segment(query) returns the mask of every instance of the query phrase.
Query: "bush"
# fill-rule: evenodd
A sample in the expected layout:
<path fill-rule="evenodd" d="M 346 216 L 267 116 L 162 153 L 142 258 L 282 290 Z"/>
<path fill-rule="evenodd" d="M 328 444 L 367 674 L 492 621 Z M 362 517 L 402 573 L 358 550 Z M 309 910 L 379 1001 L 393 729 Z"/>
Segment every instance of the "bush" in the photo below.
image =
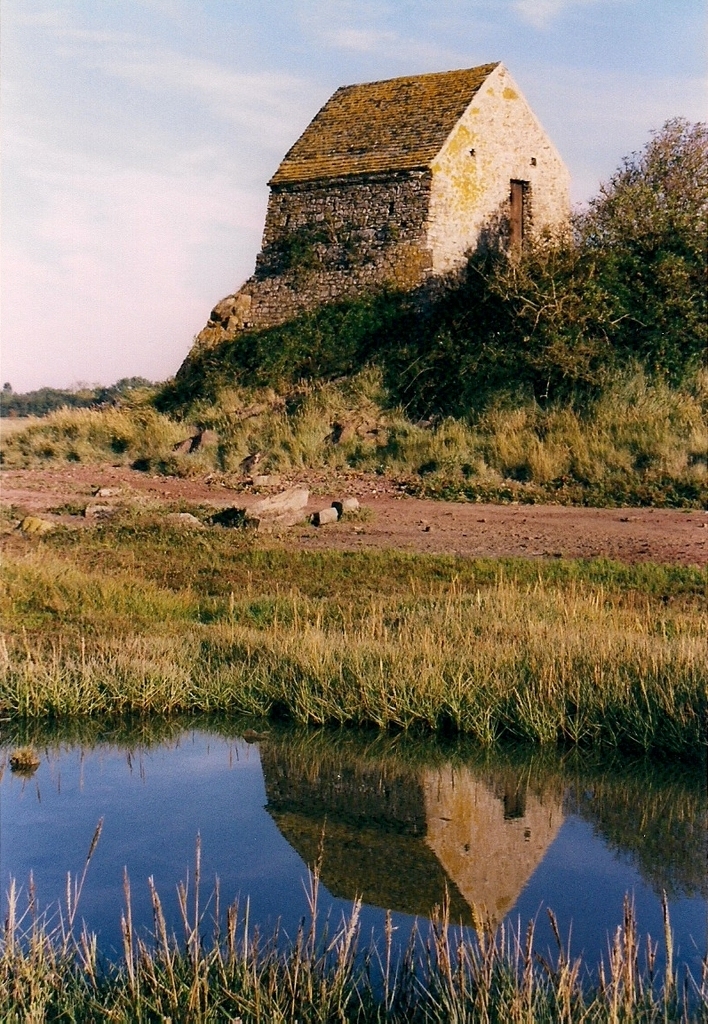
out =
<path fill-rule="evenodd" d="M 147 466 L 156 465 L 172 457 L 172 446 L 185 437 L 185 427 L 147 407 L 134 409 L 62 409 L 32 423 L 24 430 L 12 434 L 3 443 L 0 460 L 5 468 L 36 467 L 56 462 L 129 464 L 141 459 Z"/>
<path fill-rule="evenodd" d="M 639 359 L 652 372 L 666 373 L 672 380 L 679 380 L 705 357 L 708 346 L 708 321 L 706 267 L 708 260 L 708 125 L 677 118 L 667 121 L 642 152 L 626 158 L 619 170 L 603 187 L 580 224 L 580 246 L 593 256 L 600 288 L 612 299 L 611 341 L 619 356 Z"/>
<path fill-rule="evenodd" d="M 79 386 L 68 389 L 42 388 L 38 390 L 25 393 L 14 393 L 9 382 L 3 385 L 0 400 L 0 417 L 18 417 L 43 416 L 63 408 L 93 408 L 113 404 L 121 404 L 128 398 L 132 403 L 138 396 L 142 397 L 153 388 L 152 382 L 140 377 L 121 378 L 115 385 L 106 387 L 102 386 L 89 387 Z"/>

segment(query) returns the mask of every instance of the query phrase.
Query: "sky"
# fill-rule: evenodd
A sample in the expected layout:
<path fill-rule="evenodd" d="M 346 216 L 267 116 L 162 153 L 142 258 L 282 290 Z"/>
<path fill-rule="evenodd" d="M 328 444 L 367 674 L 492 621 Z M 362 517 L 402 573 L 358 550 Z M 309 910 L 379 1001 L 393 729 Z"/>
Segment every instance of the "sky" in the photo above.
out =
<path fill-rule="evenodd" d="M 0 376 L 17 391 L 113 381 L 133 374 L 160 381 L 175 373 L 217 300 L 234 291 L 253 272 L 268 198 L 267 182 L 285 152 L 339 85 L 503 61 L 570 168 L 574 203 L 586 202 L 629 153 L 643 148 L 653 130 L 673 116 L 706 119 L 706 6 L 704 0 L 3 0 L 0 38 L 2 177 L 2 264 Z"/>

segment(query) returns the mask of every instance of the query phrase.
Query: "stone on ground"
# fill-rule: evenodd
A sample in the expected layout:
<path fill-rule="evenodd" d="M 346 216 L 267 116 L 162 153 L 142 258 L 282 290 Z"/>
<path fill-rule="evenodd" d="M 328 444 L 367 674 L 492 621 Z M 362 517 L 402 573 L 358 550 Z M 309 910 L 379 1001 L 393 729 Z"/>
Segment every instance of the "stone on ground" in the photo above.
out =
<path fill-rule="evenodd" d="M 89 503 L 84 510 L 84 518 L 107 518 L 115 514 L 116 510 L 115 506 L 96 503 Z"/>
<path fill-rule="evenodd" d="M 336 507 L 328 507 L 314 513 L 312 517 L 312 521 L 315 526 L 321 526 L 332 523 L 337 522 L 339 517 Z"/>
<path fill-rule="evenodd" d="M 338 501 L 333 501 L 332 506 L 337 512 L 340 519 L 343 514 L 353 512 L 359 510 L 360 506 L 358 499 L 355 497 L 348 497 Z"/>
<path fill-rule="evenodd" d="M 309 499 L 309 489 L 305 487 L 295 486 L 275 495 L 264 498 L 253 504 L 249 509 L 249 514 L 260 517 L 265 516 L 275 516 L 287 512 L 296 512 L 305 508 Z"/>
<path fill-rule="evenodd" d="M 204 524 L 197 517 L 190 513 L 184 512 L 169 513 L 166 517 L 167 521 L 179 526 L 190 529 L 205 529 Z"/>
<path fill-rule="evenodd" d="M 19 529 L 24 533 L 28 535 L 32 535 L 41 536 L 53 532 L 57 526 L 53 523 L 35 516 L 28 516 L 23 519 L 19 525 Z"/>

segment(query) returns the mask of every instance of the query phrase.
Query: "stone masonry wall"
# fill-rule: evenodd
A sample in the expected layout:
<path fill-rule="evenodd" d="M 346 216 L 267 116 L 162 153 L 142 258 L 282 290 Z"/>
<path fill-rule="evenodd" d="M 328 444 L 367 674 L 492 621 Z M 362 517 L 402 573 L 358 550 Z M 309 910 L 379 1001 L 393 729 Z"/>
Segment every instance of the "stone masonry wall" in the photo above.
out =
<path fill-rule="evenodd" d="M 431 182 L 430 172 L 423 170 L 273 188 L 270 195 L 261 251 L 257 258 L 255 273 L 237 293 L 219 302 L 196 342 L 198 347 L 212 347 L 238 330 L 273 327 L 327 303 L 347 299 L 382 286 L 411 291 L 431 275 L 432 261 L 427 245 L 427 222 Z"/>

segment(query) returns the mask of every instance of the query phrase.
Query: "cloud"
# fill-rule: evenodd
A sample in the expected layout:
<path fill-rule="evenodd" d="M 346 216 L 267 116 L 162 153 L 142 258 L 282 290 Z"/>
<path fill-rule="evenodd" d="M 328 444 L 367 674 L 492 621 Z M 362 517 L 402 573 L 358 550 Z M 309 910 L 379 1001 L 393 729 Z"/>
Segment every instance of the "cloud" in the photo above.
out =
<path fill-rule="evenodd" d="M 378 53 L 384 48 L 388 50 L 399 41 L 395 32 L 369 29 L 363 29 L 347 27 L 323 33 L 330 45 L 341 49 L 364 53 Z"/>
<path fill-rule="evenodd" d="M 460 59 L 448 45 L 440 45 L 435 39 L 441 26 L 447 23 L 450 5 L 459 14 L 458 0 L 416 0 L 416 13 L 402 20 L 400 8 L 387 0 L 324 0 L 307 0 L 297 5 L 298 21 L 303 31 L 312 41 L 313 45 L 339 51 L 356 58 L 371 57 L 383 59 L 386 65 L 415 65 L 420 69 L 447 66 L 449 62 L 458 63 Z M 418 30 L 417 37 L 409 31 L 414 25 Z M 421 30 L 421 24 L 430 28 Z"/>
<path fill-rule="evenodd" d="M 108 79 L 120 79 L 142 91 L 187 99 L 189 104 L 200 103 L 215 120 L 247 129 L 251 143 L 265 143 L 279 152 L 296 137 L 325 99 L 309 80 L 292 74 L 264 71 L 254 73 L 232 70 L 227 53 L 222 61 L 201 59 L 142 38 L 135 33 L 116 30 L 106 31 L 71 26 L 58 11 L 49 11 L 41 15 L 20 16 L 19 21 L 50 34 L 57 40 L 56 55 L 78 66 L 97 72 Z M 182 4 L 152 0 L 143 0 L 146 6 L 179 16 Z"/>
<path fill-rule="evenodd" d="M 293 125 L 305 125 L 322 101 L 309 82 L 292 75 L 267 72 L 252 74 L 235 72 L 217 63 L 188 57 L 168 50 L 143 50 L 135 48 L 130 53 L 85 55 L 86 64 L 108 75 L 121 78 L 142 89 L 183 95 L 192 100 L 198 98 L 216 119 L 246 128 L 253 142 L 265 142 L 280 149 L 284 140 L 293 136 Z"/>
<path fill-rule="evenodd" d="M 3 372 L 17 390 L 83 379 L 109 381 L 135 373 L 157 380 L 175 372 L 216 300 L 235 289 L 252 272 L 254 256 L 259 248 L 267 198 L 266 180 L 277 162 L 325 98 L 304 78 L 265 71 L 251 74 L 122 32 L 74 28 L 53 15 L 35 23 L 65 67 L 92 72 L 96 107 L 74 102 L 68 75 L 62 82 L 64 93 L 27 93 L 22 63 L 16 65 L 4 99 L 12 98 L 3 132 L 6 161 L 3 263 Z M 123 96 L 111 79 L 128 82 L 131 107 L 124 117 Z"/>
<path fill-rule="evenodd" d="M 539 29 L 545 28 L 550 22 L 562 13 L 571 8 L 581 6 L 586 6 L 593 3 L 601 2 L 601 0 L 515 0 L 514 7 L 524 21 Z"/>
<path fill-rule="evenodd" d="M 705 96 L 708 83 L 705 78 L 669 76 L 648 78 L 630 71 L 604 72 L 600 75 L 588 76 L 584 70 L 565 68 L 547 68 L 529 65 L 523 72 L 524 91 L 550 137 L 560 145 L 562 155 L 572 172 L 572 193 L 575 201 L 585 201 L 596 193 L 601 180 L 606 180 L 619 165 L 623 157 L 644 147 L 652 129 L 658 129 L 669 117 L 682 116 L 695 121 L 704 119 Z"/>
<path fill-rule="evenodd" d="M 641 15 L 636 0 L 408 0 L 270 0 L 262 5 L 196 5 L 186 0 L 134 0 L 109 7 L 47 0 L 10 0 L 4 42 L 4 171 L 3 373 L 18 389 L 89 378 L 106 382 L 136 372 L 155 379 L 174 372 L 215 301 L 235 288 L 251 272 L 260 241 L 267 196 L 266 178 L 336 84 L 464 65 L 506 55 L 537 114 L 572 170 L 574 198 L 587 199 L 627 153 L 644 146 L 650 131 L 672 115 L 701 118 L 705 85 L 672 56 L 673 77 L 657 78 L 655 64 L 635 54 L 633 67 L 610 55 L 601 66 L 583 70 L 575 59 L 586 41 L 612 38 L 611 14 L 622 4 Z M 607 16 L 579 30 L 564 14 L 581 14 L 592 5 Z"/>
<path fill-rule="evenodd" d="M 389 30 L 365 29 L 350 27 L 343 27 L 338 29 L 323 28 L 319 33 L 320 40 L 329 47 L 361 55 L 384 57 L 389 61 L 393 56 L 397 63 L 426 67 L 436 66 L 444 67 L 450 60 L 454 63 L 459 60 L 449 49 L 428 42 L 406 37 Z"/>

